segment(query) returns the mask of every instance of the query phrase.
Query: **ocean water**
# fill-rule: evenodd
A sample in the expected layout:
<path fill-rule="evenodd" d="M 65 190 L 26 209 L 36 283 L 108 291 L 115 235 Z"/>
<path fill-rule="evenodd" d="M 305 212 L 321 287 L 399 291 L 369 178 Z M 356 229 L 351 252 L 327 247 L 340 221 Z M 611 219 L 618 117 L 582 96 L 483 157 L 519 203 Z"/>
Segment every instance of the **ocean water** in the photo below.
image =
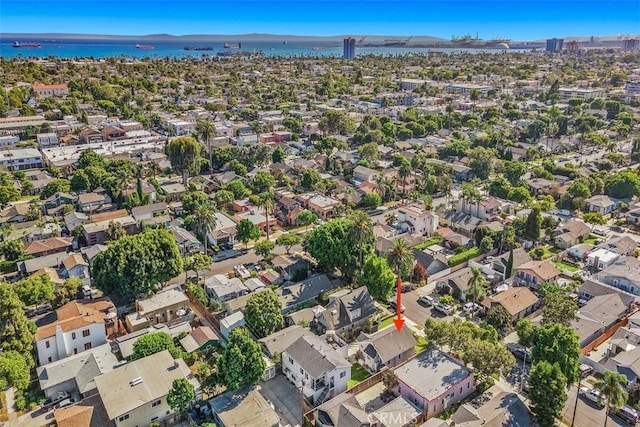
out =
<path fill-rule="evenodd" d="M 156 42 L 142 41 L 138 42 L 99 40 L 58 40 L 46 41 L 35 39 L 16 40 L 20 42 L 34 42 L 41 43 L 41 48 L 13 48 L 14 40 L 0 39 L 0 57 L 11 58 L 20 56 L 44 58 L 52 56 L 60 58 L 85 58 L 89 57 L 98 58 L 116 57 L 135 58 L 186 58 L 191 57 L 200 58 L 204 55 L 214 56 L 221 51 L 228 51 L 237 52 L 238 49 L 223 49 L 224 41 L 218 41 L 193 43 L 189 42 Z M 242 51 L 249 52 L 263 51 L 266 57 L 341 57 L 343 52 L 342 43 L 338 42 L 270 42 L 242 42 Z M 485 52 L 496 53 L 511 52 L 503 49 L 480 49 L 424 48 L 376 47 L 356 47 L 357 56 L 370 55 L 395 56 L 409 54 L 427 54 L 431 52 L 456 53 L 468 52 L 477 53 Z M 184 50 L 184 46 L 211 47 L 211 51 L 190 51 Z M 135 48 L 136 44 L 152 44 L 155 49 L 147 50 Z"/>

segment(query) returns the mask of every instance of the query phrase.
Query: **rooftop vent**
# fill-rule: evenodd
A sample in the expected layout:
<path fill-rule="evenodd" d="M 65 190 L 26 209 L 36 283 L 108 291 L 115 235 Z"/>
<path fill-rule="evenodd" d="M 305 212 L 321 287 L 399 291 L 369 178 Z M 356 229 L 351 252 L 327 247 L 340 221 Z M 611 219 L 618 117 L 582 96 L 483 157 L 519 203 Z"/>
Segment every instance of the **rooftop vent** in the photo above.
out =
<path fill-rule="evenodd" d="M 141 377 L 136 377 L 130 381 L 130 386 L 132 386 L 132 387 L 142 383 L 143 382 L 143 378 Z"/>

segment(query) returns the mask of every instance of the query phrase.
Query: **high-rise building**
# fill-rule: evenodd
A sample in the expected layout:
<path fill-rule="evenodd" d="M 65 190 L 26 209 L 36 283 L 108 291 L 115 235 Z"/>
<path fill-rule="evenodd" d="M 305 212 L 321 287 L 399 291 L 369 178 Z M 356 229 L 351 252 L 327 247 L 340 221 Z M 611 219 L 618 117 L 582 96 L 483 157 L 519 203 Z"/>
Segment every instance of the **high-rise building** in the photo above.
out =
<path fill-rule="evenodd" d="M 350 37 L 343 40 L 343 58 L 346 59 L 351 59 L 355 58 L 356 54 L 356 40 Z"/>
<path fill-rule="evenodd" d="M 622 49 L 625 50 L 637 50 L 640 45 L 639 40 L 637 39 L 624 39 L 623 42 Z"/>
<path fill-rule="evenodd" d="M 564 40 L 562 39 L 553 38 L 551 39 L 547 39 L 546 42 L 546 51 L 549 52 L 557 52 L 561 51 L 563 46 Z"/>

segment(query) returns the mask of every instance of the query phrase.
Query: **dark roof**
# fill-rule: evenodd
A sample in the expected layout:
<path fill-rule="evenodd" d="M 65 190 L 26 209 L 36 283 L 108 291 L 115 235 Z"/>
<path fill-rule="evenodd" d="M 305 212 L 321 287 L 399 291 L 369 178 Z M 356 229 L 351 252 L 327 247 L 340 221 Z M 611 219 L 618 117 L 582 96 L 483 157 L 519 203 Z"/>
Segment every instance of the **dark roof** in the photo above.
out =
<path fill-rule="evenodd" d="M 373 357 L 377 353 L 384 363 L 403 353 L 413 348 L 418 343 L 409 329 L 405 326 L 399 330 L 394 327 L 388 327 L 371 334 L 362 333 L 358 338 L 358 342 L 369 342 L 369 344 L 364 350 Z M 374 351 L 374 354 L 370 354 L 368 349 L 371 347 Z"/>

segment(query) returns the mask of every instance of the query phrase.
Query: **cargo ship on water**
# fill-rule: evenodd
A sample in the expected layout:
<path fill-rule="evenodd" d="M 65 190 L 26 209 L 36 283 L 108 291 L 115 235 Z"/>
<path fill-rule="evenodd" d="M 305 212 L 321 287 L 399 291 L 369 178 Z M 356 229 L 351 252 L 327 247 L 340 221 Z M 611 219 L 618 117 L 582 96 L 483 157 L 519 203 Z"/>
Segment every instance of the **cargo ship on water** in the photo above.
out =
<path fill-rule="evenodd" d="M 16 48 L 40 48 L 41 46 L 41 44 L 40 43 L 36 43 L 30 42 L 21 43 L 17 41 L 14 41 L 13 47 Z"/>
<path fill-rule="evenodd" d="M 223 48 L 228 49 L 241 49 L 241 43 L 225 43 L 223 46 Z"/>
<path fill-rule="evenodd" d="M 154 49 L 154 45 L 148 45 L 136 44 L 136 46 L 135 46 L 137 49 L 150 50 Z"/>

